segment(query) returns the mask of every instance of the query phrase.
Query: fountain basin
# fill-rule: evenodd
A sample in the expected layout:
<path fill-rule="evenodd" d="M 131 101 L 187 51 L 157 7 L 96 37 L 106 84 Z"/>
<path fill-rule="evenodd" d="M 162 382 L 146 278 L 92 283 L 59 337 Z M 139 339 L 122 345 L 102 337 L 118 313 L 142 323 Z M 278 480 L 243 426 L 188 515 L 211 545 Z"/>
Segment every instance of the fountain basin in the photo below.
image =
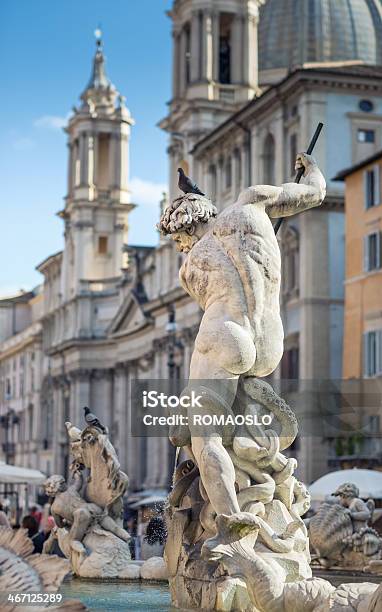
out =
<path fill-rule="evenodd" d="M 172 610 L 170 602 L 170 595 L 168 585 L 164 583 L 143 583 L 139 581 L 104 580 L 74 578 L 63 583 L 59 592 L 63 595 L 64 601 L 68 599 L 75 599 L 79 600 L 87 606 L 89 611 L 110 612 L 117 610 L 147 611 L 150 610 L 161 612 L 167 612 Z"/>

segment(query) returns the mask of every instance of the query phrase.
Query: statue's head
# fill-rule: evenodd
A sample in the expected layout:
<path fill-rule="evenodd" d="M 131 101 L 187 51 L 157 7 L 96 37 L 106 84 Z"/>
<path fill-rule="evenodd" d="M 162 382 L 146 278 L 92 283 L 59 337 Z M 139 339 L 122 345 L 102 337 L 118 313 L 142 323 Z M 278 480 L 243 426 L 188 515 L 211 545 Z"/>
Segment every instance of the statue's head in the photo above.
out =
<path fill-rule="evenodd" d="M 194 244 L 199 240 L 205 231 L 209 220 L 217 216 L 217 209 L 207 197 L 191 193 L 176 199 L 166 207 L 160 219 L 158 226 L 159 231 L 164 235 L 170 234 L 177 245 L 177 250 L 185 252 L 189 252 Z"/>
<path fill-rule="evenodd" d="M 60 475 L 52 475 L 45 481 L 43 486 L 47 496 L 53 498 L 59 493 L 65 491 L 67 487 L 66 482 L 64 477 Z"/>
<path fill-rule="evenodd" d="M 346 504 L 345 505 L 353 499 L 359 497 L 359 490 L 357 486 L 352 483 L 345 483 L 338 487 L 333 496 L 339 497 L 342 503 Z"/>

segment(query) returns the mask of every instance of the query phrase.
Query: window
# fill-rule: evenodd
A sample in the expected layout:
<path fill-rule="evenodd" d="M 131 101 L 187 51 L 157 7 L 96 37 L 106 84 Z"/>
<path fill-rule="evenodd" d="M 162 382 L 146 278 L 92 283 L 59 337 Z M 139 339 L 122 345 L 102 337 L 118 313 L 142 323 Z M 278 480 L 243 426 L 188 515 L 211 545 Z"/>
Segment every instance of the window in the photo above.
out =
<path fill-rule="evenodd" d="M 227 84 L 231 83 L 231 33 L 232 15 L 222 13 L 220 16 L 219 48 L 219 82 L 223 84 Z"/>
<path fill-rule="evenodd" d="M 357 137 L 358 141 L 358 142 L 365 143 L 374 143 L 375 141 L 375 131 L 370 129 L 358 129 Z"/>
<path fill-rule="evenodd" d="M 359 102 L 359 108 L 364 112 L 372 112 L 374 108 L 374 105 L 372 101 L 367 99 L 364 99 Z"/>
<path fill-rule="evenodd" d="M 380 232 L 374 232 L 364 237 L 364 270 L 367 272 L 381 268 L 381 236 Z"/>
<path fill-rule="evenodd" d="M 380 166 L 376 164 L 373 168 L 367 169 L 364 173 L 364 184 L 365 204 L 366 208 L 370 208 L 379 205 L 381 202 L 381 195 L 380 172 Z"/>
<path fill-rule="evenodd" d="M 290 224 L 288 224 L 285 229 L 283 240 L 282 277 L 282 290 L 285 299 L 290 299 L 296 297 L 299 292 L 299 235 L 296 229 Z"/>
<path fill-rule="evenodd" d="M 226 189 L 230 188 L 232 184 L 232 160 L 231 156 L 229 156 L 226 161 L 225 166 L 225 185 Z"/>
<path fill-rule="evenodd" d="M 8 377 L 6 380 L 5 391 L 5 399 L 10 399 L 12 394 L 11 389 L 11 381 Z"/>
<path fill-rule="evenodd" d="M 283 379 L 293 380 L 297 380 L 299 377 L 299 347 L 294 347 L 285 351 L 281 363 L 281 374 Z"/>
<path fill-rule="evenodd" d="M 371 331 L 364 334 L 364 374 L 366 377 L 370 377 L 382 374 L 382 330 L 374 330 L 376 331 Z"/>
<path fill-rule="evenodd" d="M 98 253 L 101 254 L 107 254 L 108 250 L 108 240 L 107 236 L 99 236 L 98 239 Z"/>
<path fill-rule="evenodd" d="M 263 151 L 264 180 L 265 184 L 275 184 L 275 143 L 272 134 L 268 134 L 264 140 Z"/>

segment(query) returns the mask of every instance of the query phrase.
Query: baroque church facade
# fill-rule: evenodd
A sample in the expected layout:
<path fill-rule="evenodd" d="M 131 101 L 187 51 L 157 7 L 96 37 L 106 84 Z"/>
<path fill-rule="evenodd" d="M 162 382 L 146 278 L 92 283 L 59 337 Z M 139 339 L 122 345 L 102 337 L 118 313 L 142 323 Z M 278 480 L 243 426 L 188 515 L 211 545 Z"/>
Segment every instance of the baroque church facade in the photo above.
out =
<path fill-rule="evenodd" d="M 338 171 L 382 148 L 382 8 L 378 0 L 314 0 L 295 10 L 299 2 L 268 0 L 175 0 L 169 14 L 173 27 L 173 83 L 168 115 L 159 123 L 169 136 L 169 199 L 178 196 L 176 170 L 180 165 L 210 196 L 220 211 L 235 200 L 240 190 L 251 184 L 291 182 L 296 152 L 306 148 L 319 120 L 325 124 L 314 155 L 328 181 L 328 194 L 324 205 L 285 222 L 279 234 L 283 263 L 281 306 L 285 332 L 285 354 L 272 383 L 288 379 L 291 404 L 308 381 L 342 378 L 344 248 L 343 186 L 331 180 Z M 128 236 L 130 201 L 128 166 L 130 132 L 134 123 L 124 101 L 107 77 L 102 44 L 98 40 L 91 79 L 67 125 L 68 149 L 68 186 L 61 217 L 64 227 L 64 249 L 46 258 L 37 268 L 43 276 L 42 285 L 33 291 L 0 301 L 0 408 L 3 460 L 51 473 L 67 473 L 68 449 L 65 422 L 82 423 L 82 407 L 88 405 L 108 427 L 121 461 L 130 478 L 130 491 L 168 489 L 175 456 L 166 438 L 143 438 L 132 435 L 131 383 L 137 379 L 186 379 L 201 312 L 179 286 L 178 271 L 183 259 L 169 239 L 161 238 L 155 247 L 130 246 Z M 295 444 L 300 478 L 308 483 L 327 471 L 330 451 L 323 430 L 318 434 L 307 427 Z M 317 409 L 312 400 L 305 407 L 309 418 Z"/>

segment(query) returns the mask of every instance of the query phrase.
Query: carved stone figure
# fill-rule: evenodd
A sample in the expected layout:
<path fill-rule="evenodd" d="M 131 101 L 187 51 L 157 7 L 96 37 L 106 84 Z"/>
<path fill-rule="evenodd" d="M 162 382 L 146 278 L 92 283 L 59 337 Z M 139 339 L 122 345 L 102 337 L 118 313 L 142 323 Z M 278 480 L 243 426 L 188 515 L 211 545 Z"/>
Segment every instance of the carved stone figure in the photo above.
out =
<path fill-rule="evenodd" d="M 359 498 L 359 490 L 353 483 L 345 483 L 335 491 L 333 500 L 321 504 L 317 512 L 308 522 L 309 535 L 312 548 L 315 552 L 318 562 L 325 567 L 339 566 L 351 569 L 357 568 L 362 569 L 372 562 L 381 560 L 382 552 L 382 540 L 374 529 L 369 525 L 374 509 L 374 503 L 371 499 L 366 502 Z"/>
<path fill-rule="evenodd" d="M 301 184 L 287 184 L 277 187 L 267 185 L 250 187 L 240 194 L 237 201 L 219 214 L 209 199 L 199 194 L 189 193 L 178 198 L 164 210 L 159 225 L 162 233 L 171 235 L 180 250 L 189 253 L 180 270 L 181 285 L 204 311 L 191 361 L 188 388 L 182 393 L 190 395 L 192 391 L 200 397 L 198 413 L 213 422 L 212 426 L 203 428 L 195 424 L 195 407 L 185 410 L 189 423 L 173 427 L 169 433 L 172 443 L 187 450 L 189 457 L 177 467 L 167 509 L 168 537 L 165 551 L 173 606 L 181 608 L 193 608 L 266 612 L 329 609 L 319 607 L 337 592 L 329 583 L 312 581 L 307 530 L 301 517 L 309 509 L 309 495 L 305 487 L 294 476 L 296 461 L 283 454 L 297 436 L 297 421 L 292 410 L 261 377 L 269 376 L 279 364 L 283 351 L 283 331 L 279 306 L 281 258 L 271 219 L 291 215 L 321 204 L 325 196 L 325 181 L 313 158 L 306 154 L 298 154 L 295 169 L 305 169 Z"/>
<path fill-rule="evenodd" d="M 127 476 L 120 469 L 119 461 L 104 429 L 90 424 L 82 431 L 66 422 L 73 460 L 70 467 L 72 481 L 68 486 L 63 477 L 58 475 L 51 476 L 44 484 L 46 493 L 52 500 L 51 510 L 57 524 L 57 529 L 52 532 L 51 539 L 57 537 L 61 549 L 70 561 L 74 573 L 83 577 L 117 577 L 121 575 L 130 559 L 130 552 L 128 544 L 130 536 L 122 527 L 122 497 L 126 490 L 128 481 Z M 49 539 L 44 548 L 47 552 L 51 547 L 52 543 Z M 89 475 L 84 477 L 85 469 Z"/>

